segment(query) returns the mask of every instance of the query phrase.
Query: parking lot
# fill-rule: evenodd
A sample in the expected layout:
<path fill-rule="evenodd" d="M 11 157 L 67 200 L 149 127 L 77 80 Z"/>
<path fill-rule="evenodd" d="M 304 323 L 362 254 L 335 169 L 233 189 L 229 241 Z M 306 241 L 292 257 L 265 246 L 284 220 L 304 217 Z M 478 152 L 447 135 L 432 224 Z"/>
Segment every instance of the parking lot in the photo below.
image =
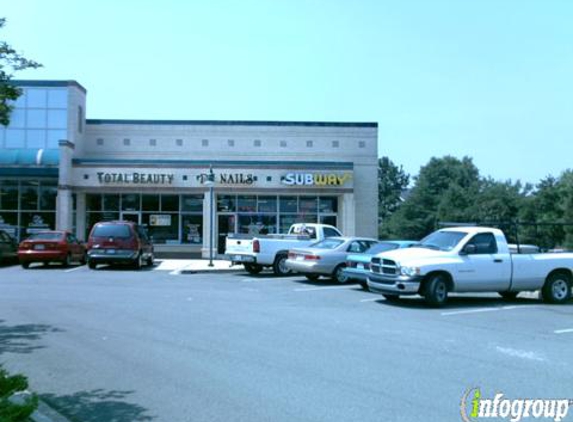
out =
<path fill-rule="evenodd" d="M 65 269 L 54 265 L 24 270 L 17 266 L 0 267 L 0 358 L 11 371 L 28 374 L 32 387 L 57 408 L 80 421 L 377 421 L 461 420 L 459 403 L 467 389 L 479 387 L 485 396 L 501 392 L 512 398 L 573 398 L 573 365 L 570 355 L 573 338 L 573 302 L 563 306 L 543 305 L 534 294 L 525 294 L 509 303 L 494 295 L 453 296 L 447 308 L 429 309 L 420 298 L 407 298 L 392 304 L 354 284 L 342 285 L 323 279 L 313 283 L 300 276 L 277 278 L 266 272 L 253 277 L 242 271 L 186 274 L 173 262 L 165 261 L 143 271 L 105 267 L 93 272 L 84 266 Z"/>

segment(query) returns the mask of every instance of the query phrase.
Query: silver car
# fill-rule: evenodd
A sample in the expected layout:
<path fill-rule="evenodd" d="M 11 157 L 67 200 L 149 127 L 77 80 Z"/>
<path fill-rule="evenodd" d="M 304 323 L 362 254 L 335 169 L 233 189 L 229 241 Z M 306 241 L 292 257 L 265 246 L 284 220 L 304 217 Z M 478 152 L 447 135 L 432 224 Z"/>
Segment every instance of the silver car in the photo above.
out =
<path fill-rule="evenodd" d="M 331 277 L 341 283 L 345 283 L 349 278 L 343 271 L 346 265 L 346 258 L 349 253 L 362 253 L 378 242 L 373 238 L 354 237 L 331 237 L 310 245 L 306 248 L 296 249 L 289 250 L 288 258 L 285 263 L 286 267 L 292 271 L 303 274 L 310 280 L 316 280 L 321 276 Z"/>

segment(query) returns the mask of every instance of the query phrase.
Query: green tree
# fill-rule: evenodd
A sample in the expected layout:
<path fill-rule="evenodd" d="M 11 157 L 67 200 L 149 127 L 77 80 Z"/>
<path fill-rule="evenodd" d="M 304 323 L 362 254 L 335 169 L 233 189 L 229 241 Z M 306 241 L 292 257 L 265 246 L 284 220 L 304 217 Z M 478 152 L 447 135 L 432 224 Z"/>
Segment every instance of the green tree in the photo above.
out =
<path fill-rule="evenodd" d="M 37 68 L 43 66 L 35 61 L 26 59 L 21 55 L 5 41 L 0 41 L 0 124 L 7 126 L 10 121 L 10 115 L 13 108 L 12 102 L 16 100 L 22 93 L 20 89 L 10 83 L 14 72 L 32 68 Z M 0 18 L 0 29 L 4 27 L 6 20 L 5 18 Z"/>
<path fill-rule="evenodd" d="M 37 397 L 33 395 L 26 399 L 21 403 L 15 403 L 9 399 L 15 393 L 23 391 L 28 388 L 28 382 L 26 377 L 22 375 L 14 375 L 10 376 L 4 369 L 0 367 L 0 421 L 5 422 L 10 422 L 29 421 L 28 417 L 32 414 L 37 407 L 38 401 Z"/>
<path fill-rule="evenodd" d="M 393 237 L 413 239 L 419 239 L 435 229 L 437 221 L 466 221 L 471 217 L 469 211 L 479 191 L 480 183 L 479 171 L 470 158 L 465 156 L 463 159 L 448 156 L 440 158 L 432 157 L 428 164 L 421 168 L 419 175 L 415 179 L 415 184 L 408 198 L 384 225 L 384 229 Z"/>
<path fill-rule="evenodd" d="M 403 169 L 403 167 L 395 165 L 388 157 L 383 157 L 378 160 L 378 191 L 379 217 L 380 221 L 384 221 L 394 213 L 400 205 L 402 201 L 402 192 L 409 186 L 410 177 Z"/>

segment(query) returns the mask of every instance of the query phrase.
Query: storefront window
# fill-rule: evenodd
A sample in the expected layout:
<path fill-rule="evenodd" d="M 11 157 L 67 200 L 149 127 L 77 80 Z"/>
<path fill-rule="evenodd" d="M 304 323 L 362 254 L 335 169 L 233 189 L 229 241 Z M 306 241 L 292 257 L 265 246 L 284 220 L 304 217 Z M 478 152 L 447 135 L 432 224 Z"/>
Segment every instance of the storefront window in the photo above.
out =
<path fill-rule="evenodd" d="M 239 197 L 238 195 L 238 200 L 237 204 L 239 213 L 240 212 L 256 212 L 256 205 L 257 197 L 254 195 L 240 195 Z"/>
<path fill-rule="evenodd" d="M 322 213 L 336 213 L 338 210 L 338 201 L 336 197 L 321 197 L 319 201 L 319 212 Z"/>
<path fill-rule="evenodd" d="M 22 182 L 21 191 L 21 210 L 38 210 L 38 187 L 39 183 L 31 181 L 32 182 Z"/>
<path fill-rule="evenodd" d="M 56 209 L 57 186 L 54 184 L 49 184 L 42 182 L 40 186 L 40 209 L 46 211 L 55 211 Z"/>
<path fill-rule="evenodd" d="M 178 212 L 179 210 L 179 196 L 177 195 L 161 195 L 161 211 L 165 212 L 166 211 L 173 211 Z"/>
<path fill-rule="evenodd" d="M 295 196 L 286 196 L 280 198 L 280 212 L 283 213 L 296 213 L 298 210 L 297 202 L 298 204 L 298 198 Z"/>
<path fill-rule="evenodd" d="M 239 233 L 243 233 L 252 235 L 276 233 L 276 226 L 277 224 L 275 215 L 249 215 L 239 214 L 238 220 L 239 222 Z"/>
<path fill-rule="evenodd" d="M 2 211 L 0 214 L 0 228 L 15 238 L 19 239 L 18 228 L 19 227 L 18 220 L 18 212 L 10 212 Z"/>
<path fill-rule="evenodd" d="M 45 230 L 53 230 L 55 227 L 55 212 L 23 212 L 21 219 L 21 224 L 25 232 L 23 235 L 27 236 L 38 231 Z"/>
<path fill-rule="evenodd" d="M 159 195 L 143 194 L 142 197 L 142 210 L 145 211 L 159 211 Z"/>
<path fill-rule="evenodd" d="M 119 194 L 104 194 L 103 197 L 103 207 L 104 211 L 118 211 L 119 209 L 119 203 L 120 199 Z"/>
<path fill-rule="evenodd" d="M 18 210 L 18 182 L 5 180 L 5 181 L 0 182 L 0 209 L 7 210 Z"/>
<path fill-rule="evenodd" d="M 302 213 L 312 213 L 316 214 L 318 209 L 317 206 L 318 206 L 318 202 L 316 197 L 301 197 L 300 200 L 299 207 L 299 211 Z"/>
<path fill-rule="evenodd" d="M 217 210 L 220 212 L 234 212 L 236 211 L 235 204 L 235 196 L 227 195 L 218 195 L 217 198 Z"/>
<path fill-rule="evenodd" d="M 139 211 L 141 207 L 140 206 L 140 195 L 138 194 L 122 194 L 121 197 L 121 209 L 124 211 Z"/>
<path fill-rule="evenodd" d="M 191 244 L 202 244 L 203 240 L 202 236 L 203 230 L 203 220 L 202 215 L 182 215 L 182 243 Z"/>
<path fill-rule="evenodd" d="M 275 196 L 259 196 L 258 199 L 258 212 L 276 212 L 277 210 L 277 197 Z"/>
<path fill-rule="evenodd" d="M 337 217 L 332 215 L 325 215 L 320 217 L 320 223 L 325 224 L 331 225 L 335 227 L 337 227 Z"/>
<path fill-rule="evenodd" d="M 202 212 L 203 208 L 203 195 L 183 195 L 182 198 L 182 211 L 191 212 Z"/>
<path fill-rule="evenodd" d="M 179 215 L 177 214 L 155 213 L 157 214 L 149 213 L 144 213 L 142 216 L 142 222 L 147 228 L 149 235 L 153 237 L 153 242 L 159 244 L 175 244 L 179 243 Z"/>
<path fill-rule="evenodd" d="M 87 211 L 101 211 L 102 209 L 102 195 L 100 194 L 87 194 L 86 197 L 86 207 Z"/>

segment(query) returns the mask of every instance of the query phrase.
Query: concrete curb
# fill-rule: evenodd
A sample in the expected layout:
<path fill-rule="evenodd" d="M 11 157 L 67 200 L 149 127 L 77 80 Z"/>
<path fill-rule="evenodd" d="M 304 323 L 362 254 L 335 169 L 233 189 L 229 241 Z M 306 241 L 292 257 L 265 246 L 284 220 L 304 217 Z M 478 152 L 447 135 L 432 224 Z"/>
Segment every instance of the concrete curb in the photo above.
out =
<path fill-rule="evenodd" d="M 37 408 L 32 414 L 29 419 L 33 422 L 71 422 L 69 419 L 62 415 L 39 398 Z M 9 400 L 14 403 L 19 404 L 23 404 L 26 400 L 32 396 L 32 393 L 28 391 L 22 391 L 12 395 Z"/>

